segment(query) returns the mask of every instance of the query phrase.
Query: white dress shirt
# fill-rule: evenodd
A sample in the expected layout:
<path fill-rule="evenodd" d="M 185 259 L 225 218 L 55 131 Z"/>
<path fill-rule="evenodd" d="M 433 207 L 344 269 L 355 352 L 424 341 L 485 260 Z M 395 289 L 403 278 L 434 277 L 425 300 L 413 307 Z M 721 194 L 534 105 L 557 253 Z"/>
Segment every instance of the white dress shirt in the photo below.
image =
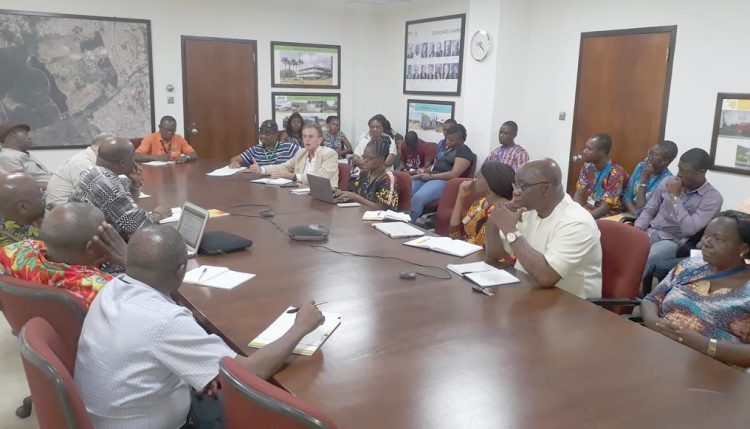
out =
<path fill-rule="evenodd" d="M 46 189 L 46 204 L 53 204 L 58 205 L 67 202 L 69 198 L 72 194 L 75 186 L 83 172 L 96 164 L 97 155 L 90 146 L 69 158 L 57 169 L 50 179 Z"/>
<path fill-rule="evenodd" d="M 219 337 L 207 333 L 196 321 L 189 310 L 176 304 L 172 299 L 149 286 L 126 275 L 121 275 L 105 285 L 93 302 L 85 319 L 80 339 L 75 369 L 75 381 L 94 427 L 98 429 L 178 429 L 185 423 L 191 402 L 190 387 L 200 391 L 219 374 L 219 360 L 224 356 L 237 356 Z"/>
<path fill-rule="evenodd" d="M 0 152 L 0 174 L 6 175 L 6 174 L 17 171 L 22 171 L 33 177 L 39 184 L 42 188 L 46 188 L 48 182 L 50 178 L 51 174 L 43 164 L 34 158 L 29 153 L 7 148 L 3 148 Z"/>

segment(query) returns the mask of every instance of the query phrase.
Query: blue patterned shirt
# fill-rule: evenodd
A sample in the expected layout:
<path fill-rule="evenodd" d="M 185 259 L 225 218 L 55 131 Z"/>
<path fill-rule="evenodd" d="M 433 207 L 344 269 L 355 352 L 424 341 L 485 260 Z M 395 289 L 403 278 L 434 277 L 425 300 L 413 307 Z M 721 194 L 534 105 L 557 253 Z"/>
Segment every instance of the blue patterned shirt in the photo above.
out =
<path fill-rule="evenodd" d="M 641 183 L 641 177 L 642 171 L 645 165 L 645 161 L 641 161 L 636 166 L 629 181 L 622 198 L 623 205 L 627 202 L 635 202 L 636 193 L 634 188 Z M 646 204 L 663 179 L 672 176 L 672 173 L 666 168 L 661 174 L 655 177 L 651 176 L 648 181 L 645 198 Z M 640 214 L 643 209 L 642 207 L 635 212 L 636 216 Z"/>

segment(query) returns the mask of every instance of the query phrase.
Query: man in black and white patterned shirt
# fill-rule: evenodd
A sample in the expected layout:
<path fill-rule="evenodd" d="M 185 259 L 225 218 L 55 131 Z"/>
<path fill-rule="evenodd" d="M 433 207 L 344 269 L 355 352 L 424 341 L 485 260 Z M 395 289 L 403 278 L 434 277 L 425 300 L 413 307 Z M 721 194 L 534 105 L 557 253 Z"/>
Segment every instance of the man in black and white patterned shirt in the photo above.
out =
<path fill-rule="evenodd" d="M 140 229 L 158 222 L 164 216 L 158 208 L 152 212 L 148 212 L 138 207 L 132 195 L 138 195 L 140 188 L 140 172 L 134 161 L 134 147 L 126 138 L 117 138 L 113 141 L 109 141 L 102 144 L 99 149 L 96 165 L 85 171 L 81 176 L 71 196 L 69 201 L 88 203 L 100 209 L 104 214 L 107 222 L 114 226 L 123 237 L 128 237 Z"/>

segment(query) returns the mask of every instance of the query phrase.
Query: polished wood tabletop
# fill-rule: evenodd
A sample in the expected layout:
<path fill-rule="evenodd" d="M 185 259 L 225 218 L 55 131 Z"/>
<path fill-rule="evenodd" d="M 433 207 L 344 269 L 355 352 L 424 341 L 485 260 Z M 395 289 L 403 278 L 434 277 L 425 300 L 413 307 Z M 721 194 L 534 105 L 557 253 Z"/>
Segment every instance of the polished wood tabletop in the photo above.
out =
<path fill-rule="evenodd" d="M 417 264 L 438 266 L 482 260 L 482 253 L 459 258 L 401 245 L 406 239 L 390 239 L 361 220 L 363 208 L 344 208 L 289 193 L 289 189 L 249 183 L 250 175 L 238 174 L 228 177 L 209 177 L 204 174 L 223 164 L 202 160 L 192 164 L 144 168 L 144 191 L 154 197 L 139 201 L 144 208 L 180 206 L 186 199 L 204 207 L 257 216 L 264 206 L 231 207 L 244 204 L 268 204 L 274 213 L 273 222 L 259 217 L 232 216 L 209 219 L 207 230 L 225 230 L 254 240 L 251 249 L 221 256 L 199 256 L 189 264 L 221 265 L 258 275 L 253 279 L 229 291 L 189 285 L 179 288 L 186 304 L 239 351 L 253 353 L 247 344 L 287 308 L 310 298 L 323 303 L 322 311 L 343 314 L 341 326 L 312 357 L 294 356 L 274 378 L 290 392 L 322 409 L 342 428 L 738 428 L 750 423 L 750 377 L 687 347 L 560 290 L 537 290 L 530 279 L 519 272 L 520 284 L 496 288 L 494 297 L 473 292 L 469 282 L 454 275 L 449 281 L 418 276 L 416 280 L 400 280 L 399 273 L 408 270 L 445 278 L 445 272 L 396 260 L 341 255 L 315 246 L 322 245 L 336 251 L 401 258 Z M 324 225 L 331 230 L 328 241 L 306 244 L 294 241 L 278 230 L 309 222 Z"/>

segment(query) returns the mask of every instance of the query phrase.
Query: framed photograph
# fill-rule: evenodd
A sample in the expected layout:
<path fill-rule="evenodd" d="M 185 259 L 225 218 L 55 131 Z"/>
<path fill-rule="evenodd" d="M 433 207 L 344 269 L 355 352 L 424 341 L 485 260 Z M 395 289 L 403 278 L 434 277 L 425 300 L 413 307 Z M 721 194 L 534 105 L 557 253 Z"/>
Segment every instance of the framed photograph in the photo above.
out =
<path fill-rule="evenodd" d="M 130 138 L 145 136 L 154 129 L 152 56 L 150 20 L 0 10 L 0 63 L 2 67 L 2 84 L 0 88 L 0 122 L 17 122 L 29 124 L 35 149 L 70 148 L 88 146 L 95 135 L 104 132 Z"/>
<path fill-rule="evenodd" d="M 464 42 L 465 14 L 454 15 L 406 22 L 405 38 L 403 94 L 442 95 L 460 95 L 461 87 Z"/>
<path fill-rule="evenodd" d="M 712 170 L 741 174 L 750 175 L 750 94 L 726 93 L 718 93 L 717 98 L 711 149 L 710 153 L 713 163 Z"/>
<path fill-rule="evenodd" d="M 305 88 L 340 89 L 340 57 L 341 47 L 337 45 L 329 45 L 311 44 L 271 41 L 271 63 L 272 87 L 289 88 Z"/>
<path fill-rule="evenodd" d="M 283 130 L 286 126 L 288 117 L 293 113 L 297 112 L 302 116 L 306 123 L 311 122 L 317 122 L 321 127 L 325 126 L 326 118 L 331 115 L 340 116 L 340 94 L 336 93 L 292 93 L 272 92 L 273 114 L 272 119 L 277 122 L 280 130 Z"/>
<path fill-rule="evenodd" d="M 437 142 L 443 139 L 443 124 L 445 120 L 454 118 L 455 108 L 455 103 L 446 101 L 422 100 L 409 99 L 407 102 L 407 131 L 415 131 L 421 140 L 428 142 Z"/>

